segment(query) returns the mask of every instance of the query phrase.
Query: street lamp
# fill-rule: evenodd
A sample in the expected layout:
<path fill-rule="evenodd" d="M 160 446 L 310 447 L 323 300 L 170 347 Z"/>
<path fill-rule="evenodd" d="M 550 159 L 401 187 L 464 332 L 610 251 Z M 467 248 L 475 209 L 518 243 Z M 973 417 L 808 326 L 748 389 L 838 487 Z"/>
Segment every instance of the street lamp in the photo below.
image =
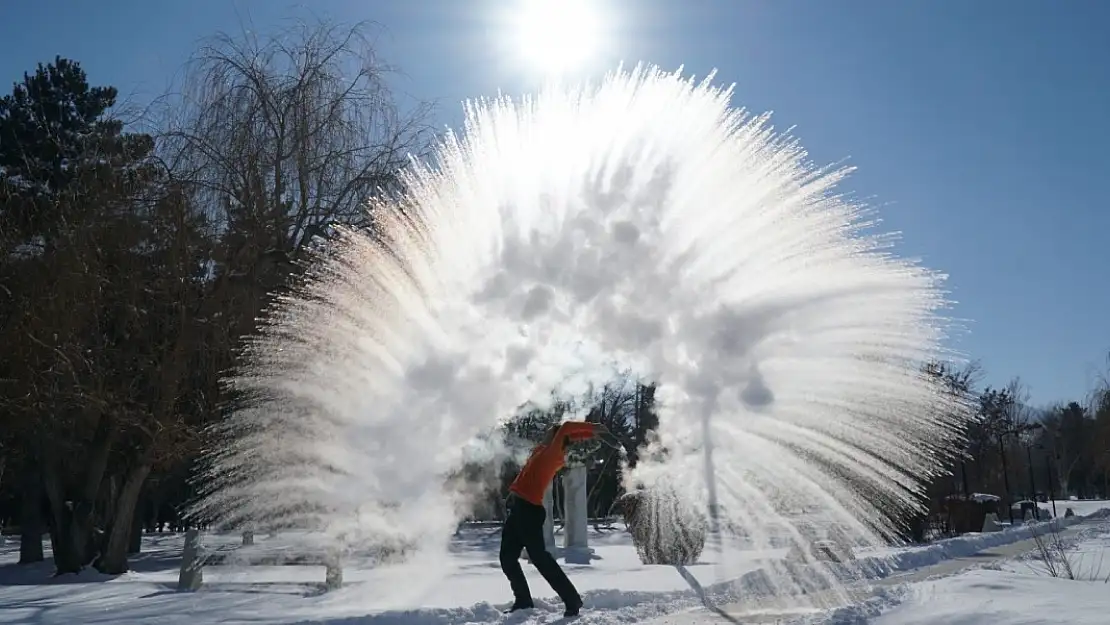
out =
<path fill-rule="evenodd" d="M 1031 452 L 1031 444 L 1026 444 L 1028 470 L 1029 472 L 1030 488 L 1031 498 L 1036 502 L 1035 477 Z"/>
<path fill-rule="evenodd" d="M 1054 487 L 1054 477 L 1052 469 L 1052 457 L 1046 453 L 1046 472 L 1048 487 L 1048 496 L 1051 503 L 1053 519 L 1057 517 L 1057 511 L 1055 502 Z M 1043 451 L 1046 447 L 1042 444 L 1037 447 Z M 1056 461 L 1059 462 L 1059 457 L 1056 455 Z"/>
<path fill-rule="evenodd" d="M 1002 465 L 1004 483 L 1007 499 L 1007 506 L 1009 510 L 1009 518 L 1012 527 L 1014 521 L 1013 510 L 1011 498 L 1012 498 L 1008 477 L 1008 472 L 1004 442 L 1004 436 L 1012 434 L 1016 436 L 1025 433 L 1033 431 L 1041 428 L 1043 424 L 1037 423 L 1029 423 L 1027 424 L 1017 425 L 1009 429 L 998 432 L 998 440 Z M 1029 462 L 1030 486 L 1032 495 L 1035 499 L 1035 482 L 1031 459 L 1031 455 L 1029 455 Z"/>
<path fill-rule="evenodd" d="M 1013 526 L 1014 522 L 1012 503 L 1012 497 L 1008 477 L 1008 471 L 1003 437 L 1007 432 L 998 432 L 998 439 L 1003 475 L 1007 506 L 1009 515 L 1010 525 Z"/>

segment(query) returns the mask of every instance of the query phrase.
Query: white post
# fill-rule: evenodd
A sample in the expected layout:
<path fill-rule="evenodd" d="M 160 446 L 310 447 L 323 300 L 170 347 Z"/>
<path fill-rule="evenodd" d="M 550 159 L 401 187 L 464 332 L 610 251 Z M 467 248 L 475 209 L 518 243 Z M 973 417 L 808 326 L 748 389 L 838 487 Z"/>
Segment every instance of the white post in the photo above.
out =
<path fill-rule="evenodd" d="M 589 564 L 592 559 L 593 551 L 588 544 L 588 528 L 587 467 L 581 464 L 576 464 L 568 467 L 563 479 L 565 507 L 564 532 L 564 558 L 567 563 Z"/>
<path fill-rule="evenodd" d="M 988 533 L 1000 531 L 1002 528 L 998 520 L 996 513 L 991 512 L 985 515 L 984 521 L 982 529 L 982 533 Z"/>
<path fill-rule="evenodd" d="M 343 578 L 340 555 L 338 549 L 333 548 L 328 550 L 325 557 L 325 591 L 335 590 L 341 588 L 343 584 Z"/>
<path fill-rule="evenodd" d="M 200 587 L 203 581 L 201 556 L 200 551 L 200 537 L 198 529 L 192 528 L 186 532 L 181 564 L 179 574 L 178 591 L 195 591 Z"/>

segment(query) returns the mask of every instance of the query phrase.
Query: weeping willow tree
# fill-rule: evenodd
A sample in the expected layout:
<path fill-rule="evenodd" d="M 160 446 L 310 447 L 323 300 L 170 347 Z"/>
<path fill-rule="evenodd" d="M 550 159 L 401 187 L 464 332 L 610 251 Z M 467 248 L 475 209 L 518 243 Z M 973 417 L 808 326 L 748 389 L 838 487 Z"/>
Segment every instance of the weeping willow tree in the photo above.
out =
<path fill-rule="evenodd" d="M 373 42 L 374 26 L 366 22 L 348 26 L 319 21 L 301 23 L 267 36 L 244 27 L 240 35 L 218 34 L 199 48 L 186 67 L 181 95 L 171 100 L 163 134 L 163 154 L 179 177 L 194 183 L 199 199 L 226 226 L 229 265 L 243 264 L 269 252 L 299 257 L 314 236 L 329 236 L 336 225 L 372 228 L 371 200 L 400 190 L 399 172 L 415 157 L 425 157 L 433 139 L 429 124 L 430 104 L 400 102 L 389 88 L 389 78 L 398 71 L 379 57 Z"/>

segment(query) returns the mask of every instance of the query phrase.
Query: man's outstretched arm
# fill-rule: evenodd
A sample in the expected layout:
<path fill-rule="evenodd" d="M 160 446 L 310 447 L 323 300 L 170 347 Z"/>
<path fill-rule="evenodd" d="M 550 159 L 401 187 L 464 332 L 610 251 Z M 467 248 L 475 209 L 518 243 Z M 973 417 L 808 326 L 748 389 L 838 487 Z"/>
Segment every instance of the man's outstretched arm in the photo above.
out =
<path fill-rule="evenodd" d="M 568 438 L 572 440 L 585 440 L 593 438 L 605 430 L 601 429 L 604 427 L 599 424 L 579 421 L 567 421 L 562 424 L 556 434 L 556 439 Z"/>

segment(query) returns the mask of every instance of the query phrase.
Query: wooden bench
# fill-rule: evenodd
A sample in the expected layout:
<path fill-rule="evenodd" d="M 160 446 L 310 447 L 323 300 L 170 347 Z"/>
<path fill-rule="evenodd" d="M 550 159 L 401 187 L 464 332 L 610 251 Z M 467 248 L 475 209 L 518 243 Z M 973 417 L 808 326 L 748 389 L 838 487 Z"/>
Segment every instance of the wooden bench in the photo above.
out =
<path fill-rule="evenodd" d="M 243 548 L 217 551 L 205 553 L 201 544 L 199 530 L 190 529 L 186 533 L 178 584 L 178 591 L 194 591 L 199 589 L 203 583 L 203 567 L 230 564 L 244 564 L 258 566 L 325 566 L 324 591 L 330 591 L 342 587 L 342 571 L 338 553 L 298 553 L 281 550 L 258 550 L 251 548 Z M 244 546 L 253 545 L 253 540 L 244 535 Z"/>

